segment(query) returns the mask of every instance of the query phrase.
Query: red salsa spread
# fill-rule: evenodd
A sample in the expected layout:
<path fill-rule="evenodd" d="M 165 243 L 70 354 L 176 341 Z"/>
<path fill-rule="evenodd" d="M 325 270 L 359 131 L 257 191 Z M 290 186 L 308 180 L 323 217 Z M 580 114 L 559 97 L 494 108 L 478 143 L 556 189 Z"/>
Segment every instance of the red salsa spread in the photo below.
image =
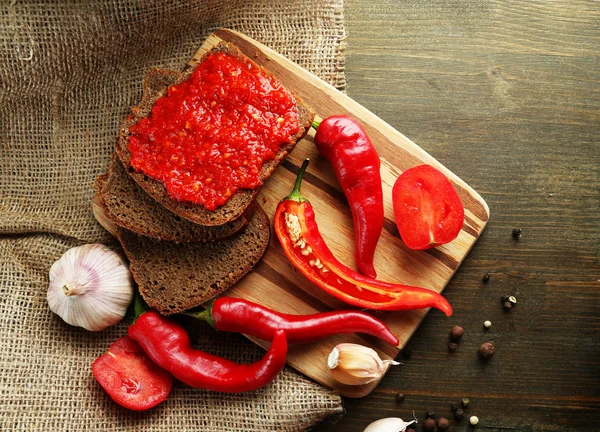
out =
<path fill-rule="evenodd" d="M 169 196 L 178 201 L 186 201 L 205 206 L 209 210 L 213 210 L 224 204 L 239 189 L 253 189 L 260 184 L 259 174 L 264 163 L 274 158 L 283 143 L 289 142 L 299 129 L 295 99 L 280 83 L 249 60 L 224 53 L 210 53 L 185 82 L 170 87 L 166 96 L 157 99 L 150 115 L 130 127 L 129 149 L 132 168 L 164 183 Z"/>

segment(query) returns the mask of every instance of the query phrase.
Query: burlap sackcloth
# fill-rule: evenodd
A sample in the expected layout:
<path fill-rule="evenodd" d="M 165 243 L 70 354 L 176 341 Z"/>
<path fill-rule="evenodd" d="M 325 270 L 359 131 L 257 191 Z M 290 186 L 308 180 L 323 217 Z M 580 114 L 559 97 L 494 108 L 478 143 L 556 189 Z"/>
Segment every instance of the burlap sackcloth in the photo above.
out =
<path fill-rule="evenodd" d="M 149 411 L 136 414 L 113 403 L 91 375 L 91 363 L 120 336 L 126 334 L 127 322 L 97 333 L 68 326 L 48 309 L 46 295 L 49 268 L 69 247 L 92 242 L 109 243 L 115 241 L 95 222 L 90 209 L 94 178 L 107 168 L 119 125 L 131 106 L 140 100 L 142 78 L 150 67 L 178 69 L 189 59 L 211 31 L 221 27 L 234 28 L 270 46 L 337 87 L 344 89 L 344 50 L 343 0 L 252 1 L 232 0 L 61 2 L 2 1 L 0 7 L 0 429 L 4 431 L 109 431 L 136 430 L 171 431 L 247 431 L 258 430 L 301 431 L 330 414 L 342 412 L 340 397 L 288 368 L 273 384 L 254 392 L 235 395 L 220 394 L 176 384 L 168 401 Z M 218 334 L 201 323 L 192 332 L 198 348 L 242 362 L 253 362 L 265 353 L 239 335 Z"/>

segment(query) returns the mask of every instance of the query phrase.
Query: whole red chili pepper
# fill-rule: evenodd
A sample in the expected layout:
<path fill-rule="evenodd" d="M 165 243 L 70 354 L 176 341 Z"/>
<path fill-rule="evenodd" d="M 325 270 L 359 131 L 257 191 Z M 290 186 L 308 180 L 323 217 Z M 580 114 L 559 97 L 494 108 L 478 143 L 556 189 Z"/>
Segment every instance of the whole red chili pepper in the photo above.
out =
<path fill-rule="evenodd" d="M 278 204 L 274 221 L 275 231 L 285 253 L 295 267 L 299 270 L 310 280 L 326 292 L 347 303 L 355 306 L 380 310 L 403 310 L 430 307 L 435 307 L 449 316 L 452 314 L 452 308 L 446 299 L 436 292 L 427 289 L 383 282 L 363 276 L 340 263 L 328 248 L 318 230 L 312 206 L 300 192 L 301 181 L 309 161 L 306 158 L 299 172 L 293 191 Z"/>
<path fill-rule="evenodd" d="M 286 362 L 287 348 L 286 337 L 284 331 L 277 331 L 274 335 L 270 349 L 262 359 L 252 364 L 239 364 L 192 348 L 187 334 L 183 327 L 151 310 L 138 317 L 134 324 L 129 327 L 128 335 L 137 342 L 151 359 L 155 363 L 172 374 L 175 378 L 193 387 L 207 389 L 220 392 L 244 392 L 257 389 L 271 382 L 283 368 Z"/>
<path fill-rule="evenodd" d="M 372 278 L 376 278 L 376 274 L 373 264 L 375 249 L 382 230 L 384 219 L 384 212 L 382 186 L 379 156 L 362 126 L 355 120 L 345 115 L 333 115 L 320 122 L 312 122 L 316 130 L 314 141 L 320 153 L 333 165 L 336 176 L 345 194 L 351 209 L 354 224 L 356 257 L 357 267 L 362 274 Z"/>
<path fill-rule="evenodd" d="M 208 309 L 200 312 L 187 312 L 183 314 L 206 320 L 215 328 L 222 331 L 244 333 L 265 340 L 271 340 L 278 330 L 284 330 L 287 338 L 288 343 L 303 343 L 318 340 L 335 334 L 362 333 L 375 336 L 396 346 L 399 344 L 399 340 L 384 323 L 365 313 L 353 310 L 328 312 L 309 315 L 299 315 L 283 314 L 247 300 L 228 297 L 220 297 L 214 301 Z"/>

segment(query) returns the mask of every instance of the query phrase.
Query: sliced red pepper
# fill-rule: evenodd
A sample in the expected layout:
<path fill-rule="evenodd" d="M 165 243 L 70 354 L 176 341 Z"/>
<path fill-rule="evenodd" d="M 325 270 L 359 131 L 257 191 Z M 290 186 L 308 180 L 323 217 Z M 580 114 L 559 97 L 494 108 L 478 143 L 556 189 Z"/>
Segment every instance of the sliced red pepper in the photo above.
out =
<path fill-rule="evenodd" d="M 125 408 L 138 411 L 152 408 L 165 400 L 169 394 L 172 386 L 172 375 L 153 363 L 138 344 L 131 338 L 125 336 L 120 338 L 111 345 L 108 352 L 95 360 L 92 366 L 93 375 L 114 401 Z"/>
<path fill-rule="evenodd" d="M 402 239 L 408 248 L 419 250 L 429 249 L 449 242 L 455 239 L 461 231 L 464 220 L 464 207 L 453 186 L 444 174 L 430 165 L 421 165 L 407 170 L 400 175 L 393 186 L 392 194 L 395 219 Z"/>
<path fill-rule="evenodd" d="M 319 232 L 312 205 L 300 192 L 302 177 L 308 165 L 308 158 L 301 167 L 294 189 L 291 194 L 280 202 L 277 208 L 274 221 L 275 231 L 285 253 L 295 267 L 312 282 L 326 292 L 350 305 L 379 310 L 404 310 L 429 307 L 437 308 L 449 316 L 452 314 L 452 308 L 445 298 L 433 291 L 422 288 L 384 282 L 366 277 L 340 263 L 328 248 Z"/>

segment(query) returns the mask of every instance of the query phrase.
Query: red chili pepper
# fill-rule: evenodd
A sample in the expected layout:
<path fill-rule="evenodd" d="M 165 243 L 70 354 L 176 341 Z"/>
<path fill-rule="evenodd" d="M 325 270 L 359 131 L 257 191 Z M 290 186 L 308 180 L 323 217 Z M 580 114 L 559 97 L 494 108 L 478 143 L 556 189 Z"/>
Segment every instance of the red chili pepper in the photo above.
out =
<path fill-rule="evenodd" d="M 136 342 L 129 337 L 125 336 L 118 339 L 109 347 L 109 351 L 96 359 L 92 365 L 92 371 L 94 376 L 100 384 L 114 401 L 125 408 L 138 411 L 149 409 L 164 401 L 169 394 L 172 386 L 172 376 L 166 371 L 155 365 Z"/>
<path fill-rule="evenodd" d="M 317 129 L 314 140 L 320 153 L 333 165 L 336 176 L 345 194 L 351 209 L 354 224 L 356 256 L 357 267 L 362 274 L 372 278 L 377 278 L 373 263 L 375 249 L 382 230 L 384 219 L 383 198 L 379 156 L 362 126 L 352 118 L 342 115 L 334 115 L 312 125 Z"/>
<path fill-rule="evenodd" d="M 312 206 L 300 192 L 302 177 L 308 165 L 308 158 L 302 165 L 292 193 L 281 201 L 277 208 L 274 221 L 274 228 L 285 253 L 295 267 L 316 285 L 331 295 L 349 304 L 360 307 L 382 310 L 403 310 L 430 307 L 435 307 L 449 316 L 452 314 L 452 308 L 445 298 L 433 291 L 421 288 L 389 283 L 368 278 L 350 269 L 339 262 L 328 248 L 318 230 Z"/>
<path fill-rule="evenodd" d="M 351 310 L 320 313 L 309 315 L 299 315 L 283 314 L 246 300 L 228 297 L 220 297 L 214 301 L 208 309 L 200 312 L 188 312 L 184 314 L 205 320 L 215 328 L 222 331 L 244 333 L 265 340 L 272 340 L 277 330 L 284 330 L 289 343 L 302 343 L 315 341 L 336 334 L 362 333 L 375 336 L 396 346 L 399 344 L 399 340 L 384 323 L 365 313 Z"/>
<path fill-rule="evenodd" d="M 277 331 L 274 335 L 270 349 L 262 359 L 252 364 L 239 364 L 192 348 L 187 333 L 183 327 L 152 310 L 142 314 L 129 328 L 128 333 L 130 337 L 138 342 L 143 349 L 153 361 L 182 382 L 196 388 L 202 388 L 222 392 L 244 392 L 257 389 L 271 382 L 283 368 L 286 362 L 287 348 L 286 337 L 284 331 Z"/>
<path fill-rule="evenodd" d="M 401 237 L 405 244 L 411 249 L 422 250 L 438 246 L 449 242 L 455 239 L 461 231 L 464 220 L 464 207 L 453 186 L 444 174 L 430 165 L 422 165 L 408 169 L 400 175 L 393 186 L 392 195 L 396 223 Z"/>

